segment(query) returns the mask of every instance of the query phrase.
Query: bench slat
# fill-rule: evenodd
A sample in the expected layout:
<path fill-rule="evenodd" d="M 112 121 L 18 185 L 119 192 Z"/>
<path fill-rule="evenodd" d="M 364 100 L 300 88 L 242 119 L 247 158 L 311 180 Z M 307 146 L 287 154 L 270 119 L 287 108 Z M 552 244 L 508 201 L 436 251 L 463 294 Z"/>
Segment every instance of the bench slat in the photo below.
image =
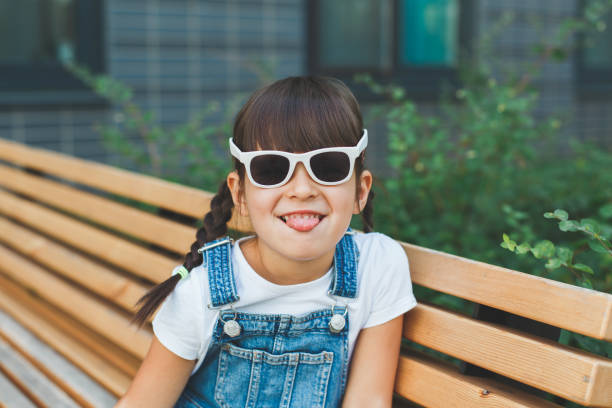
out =
<path fill-rule="evenodd" d="M 150 242 L 175 252 L 181 253 L 190 247 L 195 238 L 195 228 L 183 225 L 99 196 L 79 190 L 57 182 L 30 175 L 8 167 L 0 165 L 0 184 L 7 188 L 85 218 L 113 229 L 130 235 L 146 242 Z"/>
<path fill-rule="evenodd" d="M 168 278 L 172 270 L 176 265 L 181 264 L 182 260 L 168 258 L 159 254 L 128 241 L 59 213 L 0 190 L 0 212 L 50 236 L 132 273 L 158 283 Z"/>
<path fill-rule="evenodd" d="M 66 393 L 55 385 L 27 361 L 12 349 L 7 343 L 0 339 L 0 370 L 20 389 L 21 389 L 34 404 L 38 406 L 60 407 L 79 407 Z"/>
<path fill-rule="evenodd" d="M 14 407 L 25 408 L 36 408 L 36 406 L 19 389 L 3 374 L 0 369 L 0 408 L 10 408 Z"/>
<path fill-rule="evenodd" d="M 145 294 L 147 287 L 90 260 L 42 236 L 36 234 L 0 216 L 0 242 L 18 251 L 29 258 L 61 274 L 65 277 L 81 285 L 122 307 L 127 311 L 133 312 L 136 301 Z"/>
<path fill-rule="evenodd" d="M 592 406 L 612 406 L 612 398 L 602 389 L 593 392 L 594 385 L 600 383 L 612 384 L 612 360 L 597 356 L 550 341 L 497 325 L 481 322 L 454 312 L 447 311 L 435 306 L 421 303 L 405 316 L 404 335 L 407 339 L 527 384 L 581 404 Z"/>
<path fill-rule="evenodd" d="M 439 291 L 552 325 L 599 339 L 612 341 L 612 295 L 559 282 L 429 249 L 409 244 L 402 243 L 410 261 L 411 277 L 414 283 Z"/>
<path fill-rule="evenodd" d="M 537 397 L 487 379 L 462 375 L 452 366 L 423 357 L 412 354 L 408 356 L 401 355 L 395 385 L 396 392 L 406 398 L 426 407 L 476 407 L 541 408 L 557 408 L 561 406 Z"/>
<path fill-rule="evenodd" d="M 146 175 L 140 174 L 103 164 L 84 160 L 56 152 L 35 148 L 0 138 L 0 158 L 13 163 L 32 168 L 70 180 L 124 196 L 198 218 L 208 211 L 213 194 Z"/>
<path fill-rule="evenodd" d="M 606 405 L 601 406 L 612 407 L 612 367 L 606 364 L 606 365 L 601 364 L 596 366 L 591 376 L 594 380 L 587 396 L 587 400 L 607 401 Z"/>
<path fill-rule="evenodd" d="M 47 150 L 35 148 L 15 142 L 0 138 L 0 159 L 55 175 L 59 177 L 120 195 L 129 198 L 199 219 L 210 209 L 210 201 L 215 194 L 146 175 L 125 170 L 104 164 L 81 159 L 64 154 Z M 252 231 L 249 219 L 236 214 L 230 222 L 230 228 L 241 231 Z"/>
<path fill-rule="evenodd" d="M 5 287 L 10 286 L 4 278 L 0 278 L 0 294 L 0 307 L 31 332 L 58 352 L 76 366 L 80 368 L 116 397 L 123 395 L 127 389 L 134 374 L 128 374 L 121 370 L 111 363 L 113 353 L 119 349 L 109 344 L 106 349 L 107 355 L 100 354 L 101 350 L 94 350 L 92 346 L 93 337 L 88 336 L 88 343 L 84 343 L 81 339 L 71 337 L 65 327 L 58 326 L 55 321 L 49 319 L 51 312 L 39 304 L 23 291 L 9 292 Z M 18 296 L 19 301 L 15 300 L 14 296 Z M 26 303 L 22 302 L 26 298 Z M 81 332 L 86 335 L 85 331 Z"/>
<path fill-rule="evenodd" d="M 28 331 L 5 313 L 0 310 L 0 337 L 29 362 L 73 399 L 80 407 L 91 408 L 98 406 L 113 406 L 116 400 L 111 394 L 73 365 Z"/>
<path fill-rule="evenodd" d="M 13 307 L 26 308 L 44 321 L 75 341 L 79 342 L 85 347 L 93 353 L 97 355 L 122 372 L 133 376 L 138 370 L 141 360 L 85 326 L 69 316 L 39 298 L 36 298 L 20 286 L 4 277 L 0 273 L 0 280 L 6 293 L 10 294 Z M 16 318 L 13 313 L 13 317 L 25 326 L 23 322 Z"/>
<path fill-rule="evenodd" d="M 0 246 L 0 271 L 25 287 L 36 292 L 46 300 L 103 336 L 119 345 L 139 358 L 143 358 L 148 350 L 152 335 L 145 331 L 138 331 L 133 327 L 129 327 L 129 319 L 125 316 L 120 314 L 109 307 L 49 273 L 42 268 Z"/>

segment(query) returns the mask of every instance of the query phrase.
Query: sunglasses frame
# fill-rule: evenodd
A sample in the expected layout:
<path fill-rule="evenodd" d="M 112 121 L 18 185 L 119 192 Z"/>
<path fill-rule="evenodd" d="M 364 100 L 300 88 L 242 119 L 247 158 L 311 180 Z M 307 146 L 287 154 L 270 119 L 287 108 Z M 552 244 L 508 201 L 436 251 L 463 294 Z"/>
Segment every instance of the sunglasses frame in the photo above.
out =
<path fill-rule="evenodd" d="M 287 183 L 291 178 L 295 170 L 296 164 L 302 162 L 310 177 L 319 184 L 328 186 L 341 184 L 345 182 L 352 176 L 355 159 L 366 149 L 368 142 L 368 136 L 367 129 L 363 129 L 363 134 L 357 145 L 348 147 L 333 147 L 318 149 L 303 153 L 296 153 L 274 150 L 262 150 L 243 152 L 235 145 L 232 138 L 229 139 L 230 153 L 245 166 L 248 177 L 252 184 L 261 188 L 277 188 Z M 348 175 L 342 180 L 332 182 L 328 182 L 321 180 L 315 175 L 310 166 L 310 160 L 313 156 L 327 152 L 339 152 L 344 153 L 348 156 L 350 165 Z M 272 155 L 281 156 L 289 160 L 289 168 L 286 176 L 281 182 L 271 185 L 260 184 L 254 180 L 251 174 L 250 163 L 254 158 L 263 155 Z"/>

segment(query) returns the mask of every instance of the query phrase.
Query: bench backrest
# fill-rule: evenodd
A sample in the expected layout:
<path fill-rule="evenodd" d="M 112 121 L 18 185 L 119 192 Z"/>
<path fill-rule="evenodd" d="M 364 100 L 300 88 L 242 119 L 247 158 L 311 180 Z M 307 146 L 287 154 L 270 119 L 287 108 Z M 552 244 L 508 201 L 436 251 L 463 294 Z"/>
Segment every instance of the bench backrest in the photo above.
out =
<path fill-rule="evenodd" d="M 153 285 L 165 280 L 194 240 L 197 221 L 208 211 L 211 193 L 97 163 L 90 162 L 0 139 L 0 184 L 0 307 L 114 394 L 122 395 L 148 349 L 152 334 L 149 326 L 139 331 L 128 325 L 135 301 Z M 537 389 L 587 406 L 612 406 L 612 361 L 506 325 L 483 321 L 443 307 L 422 302 L 405 316 L 404 335 L 407 344 L 401 356 L 395 392 L 423 406 L 470 406 L 486 402 L 496 406 L 559 406 L 532 392 Z M 413 283 L 493 309 L 610 342 L 612 338 L 612 296 L 409 244 L 402 243 L 409 257 Z M 495 379 L 463 374 L 454 363 L 433 356 L 451 356 L 462 368 L 476 366 L 495 373 Z M 236 218 L 230 223 L 233 229 L 249 231 L 248 221 Z"/>

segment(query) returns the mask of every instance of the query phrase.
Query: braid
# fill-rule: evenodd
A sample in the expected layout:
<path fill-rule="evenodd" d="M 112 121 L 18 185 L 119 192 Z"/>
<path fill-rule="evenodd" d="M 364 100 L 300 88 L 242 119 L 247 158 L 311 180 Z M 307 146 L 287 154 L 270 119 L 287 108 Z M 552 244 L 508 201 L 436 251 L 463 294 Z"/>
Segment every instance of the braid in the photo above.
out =
<path fill-rule="evenodd" d="M 371 232 L 373 229 L 373 204 L 372 202 L 375 196 L 373 190 L 370 190 L 366 203 L 362 212 L 362 217 L 364 232 Z"/>
<path fill-rule="evenodd" d="M 203 260 L 203 256 L 198 251 L 204 244 L 222 236 L 227 233 L 227 223 L 231 218 L 234 205 L 229 188 L 224 180 L 221 184 L 217 193 L 211 201 L 210 210 L 205 216 L 203 222 L 203 226 L 196 231 L 196 240 L 192 243 L 190 252 L 186 253 L 183 265 L 189 272 L 195 267 L 201 264 Z M 173 275 L 165 281 L 154 287 L 138 300 L 136 306 L 141 305 L 139 309 L 131 321 L 139 327 L 143 325 L 165 299 L 174 289 L 180 280 L 180 275 Z"/>
<path fill-rule="evenodd" d="M 185 255 L 184 266 L 189 271 L 202 263 L 203 259 L 202 254 L 197 252 L 204 244 L 220 237 L 227 233 L 227 225 L 232 215 L 233 206 L 234 206 L 230 190 L 225 181 L 220 185 L 217 193 L 211 201 L 210 210 L 204 217 L 203 225 L 196 233 L 196 240 L 191 246 L 190 252 Z"/>

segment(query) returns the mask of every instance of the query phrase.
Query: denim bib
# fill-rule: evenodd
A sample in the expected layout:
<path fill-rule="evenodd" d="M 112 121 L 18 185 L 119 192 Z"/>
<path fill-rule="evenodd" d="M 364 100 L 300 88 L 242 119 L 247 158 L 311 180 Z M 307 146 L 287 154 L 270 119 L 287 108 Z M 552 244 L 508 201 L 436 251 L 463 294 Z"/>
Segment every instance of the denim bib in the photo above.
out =
<path fill-rule="evenodd" d="M 175 406 L 180 407 L 230 408 L 263 407 L 285 408 L 306 407 L 311 408 L 340 406 L 346 384 L 348 369 L 348 312 L 346 304 L 313 311 L 304 315 L 242 313 L 230 307 L 239 300 L 231 262 L 231 242 L 229 238 L 212 241 L 202 248 L 204 261 L 208 271 L 211 303 L 208 307 L 221 309 L 213 333 L 211 342 L 201 366 L 191 377 Z M 334 258 L 334 277 L 328 293 L 331 297 L 355 298 L 357 294 L 357 276 L 358 250 L 349 229 L 336 247 Z"/>

